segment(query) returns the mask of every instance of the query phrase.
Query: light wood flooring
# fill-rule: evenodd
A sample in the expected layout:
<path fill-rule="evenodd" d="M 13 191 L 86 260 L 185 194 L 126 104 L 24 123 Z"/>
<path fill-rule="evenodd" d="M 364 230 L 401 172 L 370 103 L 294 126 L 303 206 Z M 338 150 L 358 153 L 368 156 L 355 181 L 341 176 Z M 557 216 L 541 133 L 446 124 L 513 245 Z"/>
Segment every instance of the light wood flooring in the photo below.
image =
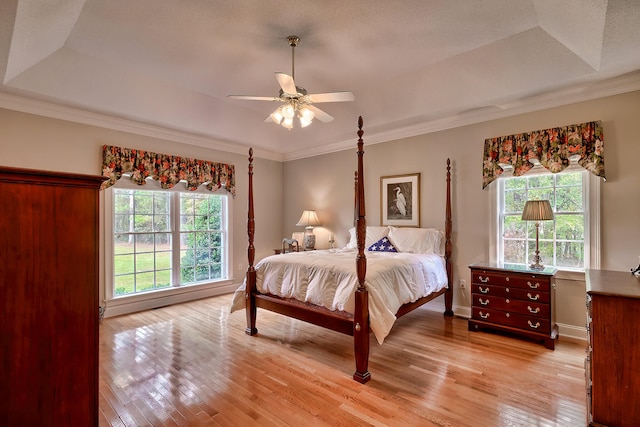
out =
<path fill-rule="evenodd" d="M 398 320 L 382 347 L 371 337 L 370 371 L 373 379 L 364 386 L 352 380 L 354 365 L 351 337 L 258 309 L 258 336 L 250 337 L 243 332 L 246 326 L 244 311 L 229 314 L 230 296 L 223 296 L 104 320 L 100 324 L 100 426 L 471 426 L 586 426 L 586 410 L 584 367 L 584 343 L 559 339 L 554 352 L 541 345 L 497 334 L 467 331 L 467 321 L 461 318 L 445 319 L 442 314 L 421 308 Z"/>

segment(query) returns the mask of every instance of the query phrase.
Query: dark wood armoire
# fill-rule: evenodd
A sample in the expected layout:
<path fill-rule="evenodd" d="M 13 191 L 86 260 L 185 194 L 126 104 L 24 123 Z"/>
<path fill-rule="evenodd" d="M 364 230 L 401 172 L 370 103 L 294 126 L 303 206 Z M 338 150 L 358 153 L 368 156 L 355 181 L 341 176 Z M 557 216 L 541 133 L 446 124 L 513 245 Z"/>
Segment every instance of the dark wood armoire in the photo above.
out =
<path fill-rule="evenodd" d="M 586 364 L 588 418 L 591 426 L 626 427 L 640 427 L 640 334 L 637 329 L 640 322 L 640 279 L 629 272 L 600 270 L 586 270 L 587 294 L 587 321 L 588 343 Z"/>
<path fill-rule="evenodd" d="M 103 177 L 0 167 L 0 424 L 8 426 L 94 426 L 98 424 L 98 324 L 99 320 L 98 261 L 99 188 Z"/>

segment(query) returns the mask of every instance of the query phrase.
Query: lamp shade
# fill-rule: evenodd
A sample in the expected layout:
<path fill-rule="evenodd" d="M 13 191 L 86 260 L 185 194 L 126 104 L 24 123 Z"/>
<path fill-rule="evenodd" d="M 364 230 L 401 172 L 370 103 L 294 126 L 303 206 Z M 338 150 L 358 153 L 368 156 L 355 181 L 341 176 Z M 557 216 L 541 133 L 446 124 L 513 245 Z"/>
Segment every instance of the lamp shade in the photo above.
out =
<path fill-rule="evenodd" d="M 321 225 L 319 221 L 315 210 L 304 210 L 296 226 L 303 226 L 308 228 L 311 227 L 319 226 Z"/>
<path fill-rule="evenodd" d="M 530 200 L 525 203 L 521 219 L 523 220 L 536 221 L 554 220 L 554 216 L 552 208 L 548 200 Z"/>

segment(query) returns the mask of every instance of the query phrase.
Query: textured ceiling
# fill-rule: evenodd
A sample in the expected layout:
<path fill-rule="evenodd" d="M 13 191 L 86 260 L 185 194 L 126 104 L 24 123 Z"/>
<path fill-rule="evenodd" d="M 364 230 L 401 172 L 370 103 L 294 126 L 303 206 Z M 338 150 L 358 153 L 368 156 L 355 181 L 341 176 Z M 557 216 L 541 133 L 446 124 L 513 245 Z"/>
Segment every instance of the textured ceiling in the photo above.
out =
<path fill-rule="evenodd" d="M 165 131 L 177 140 L 235 150 L 252 146 L 265 156 L 285 160 L 340 149 L 354 141 L 356 118 L 363 115 L 368 142 L 379 142 L 604 95 L 640 89 L 640 0 L 401 0 L 297 0 L 186 0 L 2 0 L 0 7 L 0 107 L 19 109 L 79 121 L 97 117 L 117 128 L 129 126 L 140 132 Z M 291 51 L 285 38 L 294 33 L 302 38 L 296 51 L 295 82 L 312 93 L 348 90 L 355 94 L 355 102 L 316 104 L 336 119 L 327 125 L 316 121 L 308 128 L 288 130 L 263 120 L 279 105 L 273 102 L 229 100 L 227 94 L 277 96 L 279 88 L 273 72 L 291 72 Z"/>

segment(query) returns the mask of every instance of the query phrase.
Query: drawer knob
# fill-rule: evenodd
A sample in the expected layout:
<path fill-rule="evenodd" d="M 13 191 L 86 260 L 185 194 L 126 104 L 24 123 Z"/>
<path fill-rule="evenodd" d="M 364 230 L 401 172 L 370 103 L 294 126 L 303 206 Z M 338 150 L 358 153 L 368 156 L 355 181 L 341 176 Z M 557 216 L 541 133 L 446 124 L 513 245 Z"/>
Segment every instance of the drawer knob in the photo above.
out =
<path fill-rule="evenodd" d="M 528 293 L 527 295 L 529 299 L 535 301 L 539 299 L 540 295 L 538 294 L 535 295 L 535 297 L 530 294 L 532 293 Z"/>
<path fill-rule="evenodd" d="M 508 304 L 510 303 L 510 300 L 508 299 L 507 298 L 505 302 Z"/>
<path fill-rule="evenodd" d="M 527 283 L 530 288 L 533 289 L 538 289 L 540 285 L 539 282 L 537 282 L 534 284 L 532 284 L 532 283 L 528 281 Z"/>
<path fill-rule="evenodd" d="M 479 285 L 479 289 L 481 293 L 486 294 L 489 292 L 489 288 L 488 287 L 485 289 L 484 289 L 480 286 Z"/>
<path fill-rule="evenodd" d="M 534 309 L 533 310 L 531 306 L 526 307 L 528 308 L 529 312 L 533 314 L 537 314 L 540 310 L 540 307 L 537 307 Z"/>
<path fill-rule="evenodd" d="M 480 282 L 484 283 L 488 283 L 489 282 L 489 278 L 488 276 L 484 278 L 481 276 L 479 276 L 479 278 Z"/>
<path fill-rule="evenodd" d="M 510 280 L 510 278 L 508 277 L 506 277 L 506 281 L 509 282 Z"/>
<path fill-rule="evenodd" d="M 490 318 L 489 317 L 490 313 L 483 314 L 480 310 L 479 315 L 480 317 L 484 319 Z"/>
<path fill-rule="evenodd" d="M 505 288 L 505 292 L 509 293 L 510 291 L 510 289 L 509 288 Z"/>
<path fill-rule="evenodd" d="M 539 328 L 540 324 L 539 322 L 536 322 L 535 326 L 530 320 L 528 320 L 528 324 L 531 328 L 535 329 Z"/>
<path fill-rule="evenodd" d="M 510 317 L 510 313 L 506 313 L 506 317 L 509 318 Z"/>
<path fill-rule="evenodd" d="M 485 306 L 489 304 L 489 300 L 488 299 L 484 301 L 483 300 L 482 298 L 479 298 L 479 301 L 481 305 Z"/>

